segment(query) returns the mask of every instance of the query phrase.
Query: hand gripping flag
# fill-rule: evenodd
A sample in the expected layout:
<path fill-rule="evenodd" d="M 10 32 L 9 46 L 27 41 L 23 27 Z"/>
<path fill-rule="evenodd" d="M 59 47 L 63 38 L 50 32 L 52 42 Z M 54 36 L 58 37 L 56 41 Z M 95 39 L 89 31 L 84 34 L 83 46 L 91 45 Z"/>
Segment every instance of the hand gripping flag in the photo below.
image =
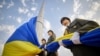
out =
<path fill-rule="evenodd" d="M 42 51 L 41 50 L 41 49 L 38 48 L 39 44 L 37 39 L 36 28 L 35 30 L 36 26 L 37 17 L 33 17 L 30 21 L 24 24 L 17 29 L 16 30 L 8 40 L 5 44 L 4 47 L 3 53 L 2 56 L 34 56 Z"/>
<path fill-rule="evenodd" d="M 98 28 L 97 28 L 88 32 L 81 36 L 80 35 L 80 39 L 75 39 L 81 42 L 81 44 L 86 45 L 91 47 L 95 47 L 100 48 L 100 27 Z M 59 46 L 59 43 L 58 45 L 59 41 L 63 41 L 61 42 L 66 46 L 70 46 L 75 45 L 72 40 L 69 39 L 73 36 L 73 32 L 72 34 L 69 34 L 60 38 L 53 42 L 47 45 L 46 49 L 50 52 L 54 52 L 58 50 Z M 65 36 L 66 38 L 64 38 Z M 67 38 L 67 37 L 68 37 L 69 38 Z"/>

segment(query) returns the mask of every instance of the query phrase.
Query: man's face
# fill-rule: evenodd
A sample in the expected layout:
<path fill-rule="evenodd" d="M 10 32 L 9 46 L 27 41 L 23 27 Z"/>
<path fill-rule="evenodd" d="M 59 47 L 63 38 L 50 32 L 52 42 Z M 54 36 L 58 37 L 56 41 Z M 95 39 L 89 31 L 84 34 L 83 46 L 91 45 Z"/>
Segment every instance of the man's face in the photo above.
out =
<path fill-rule="evenodd" d="M 42 44 L 46 44 L 46 41 L 44 40 L 43 39 Z"/>
<path fill-rule="evenodd" d="M 48 32 L 48 35 L 51 36 L 52 36 L 52 32 Z"/>
<path fill-rule="evenodd" d="M 70 24 L 69 19 L 68 21 L 67 19 L 63 21 L 62 24 L 62 25 L 67 26 Z"/>

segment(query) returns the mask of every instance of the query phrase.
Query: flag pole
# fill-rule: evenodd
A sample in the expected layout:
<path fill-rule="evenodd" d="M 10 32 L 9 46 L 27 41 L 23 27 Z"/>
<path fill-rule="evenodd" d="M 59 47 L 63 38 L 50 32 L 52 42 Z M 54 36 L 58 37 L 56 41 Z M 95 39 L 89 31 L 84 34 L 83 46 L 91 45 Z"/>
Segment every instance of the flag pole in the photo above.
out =
<path fill-rule="evenodd" d="M 44 30 L 43 32 L 44 26 L 44 22 L 43 24 L 44 20 L 44 8 L 45 0 L 43 0 L 42 6 L 41 6 L 38 17 L 37 18 L 36 30 L 39 43 L 41 44 L 41 40 L 43 37 Z"/>

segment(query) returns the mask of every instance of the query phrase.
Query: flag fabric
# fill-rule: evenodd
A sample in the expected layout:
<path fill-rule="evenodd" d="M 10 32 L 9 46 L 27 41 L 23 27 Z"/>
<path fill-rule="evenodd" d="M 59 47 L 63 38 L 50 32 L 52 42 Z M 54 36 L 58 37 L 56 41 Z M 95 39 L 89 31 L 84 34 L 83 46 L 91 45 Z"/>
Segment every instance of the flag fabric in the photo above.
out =
<path fill-rule="evenodd" d="M 30 19 L 29 22 L 25 23 L 17 29 L 16 30 L 12 35 L 7 41 L 4 46 L 4 48 L 2 56 L 34 56 L 42 51 L 40 50 L 42 49 L 37 48 L 40 46 L 38 42 L 36 31 L 36 25 L 37 17 L 34 17 Z"/>
<path fill-rule="evenodd" d="M 60 46 L 59 44 L 59 41 L 62 41 L 63 40 L 64 41 L 64 44 L 66 42 L 66 39 L 67 39 L 67 44 L 68 44 L 68 41 L 70 45 L 70 42 L 72 43 L 72 41 L 69 40 L 73 36 L 73 33 L 67 35 L 65 35 L 58 38 L 56 40 L 47 45 L 46 47 L 46 49 L 48 52 L 56 52 Z M 70 42 L 69 42 L 70 41 Z"/>
<path fill-rule="evenodd" d="M 48 52 L 56 52 L 60 46 L 58 42 L 57 41 L 53 41 L 55 42 L 52 42 L 46 46 L 47 53 Z"/>
<path fill-rule="evenodd" d="M 85 45 L 97 47 L 100 47 L 100 28 L 96 28 L 96 29 L 89 32 L 88 32 L 80 38 L 81 43 Z"/>
<path fill-rule="evenodd" d="M 84 34 L 84 35 L 80 36 L 80 39 L 79 40 L 80 40 L 81 44 L 86 45 L 91 47 L 97 47 L 97 48 L 100 48 L 100 27 L 95 29 Z M 67 39 L 72 37 L 73 33 L 69 35 L 69 33 L 65 40 L 65 38 L 60 38 L 59 39 L 47 45 L 46 49 L 48 50 L 49 52 L 54 52 L 58 50 L 59 47 L 60 47 L 59 44 L 58 44 L 59 40 L 62 41 L 62 42 L 65 46 L 72 46 L 75 45 L 72 40 L 69 39 Z M 67 38 L 68 37 L 68 38 Z"/>

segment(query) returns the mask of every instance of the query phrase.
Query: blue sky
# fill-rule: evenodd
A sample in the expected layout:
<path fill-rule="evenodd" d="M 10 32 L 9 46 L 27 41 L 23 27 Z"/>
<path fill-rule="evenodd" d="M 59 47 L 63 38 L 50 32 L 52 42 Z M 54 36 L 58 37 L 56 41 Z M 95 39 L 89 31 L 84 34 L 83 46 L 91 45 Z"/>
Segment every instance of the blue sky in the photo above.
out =
<path fill-rule="evenodd" d="M 100 0 L 45 0 L 44 20 L 45 18 L 46 22 L 44 22 L 48 24 L 46 24 L 46 28 L 51 29 L 56 33 L 57 37 L 62 35 L 64 27 L 62 27 L 60 23 L 60 19 L 65 16 L 69 17 L 70 18 L 72 19 L 70 20 L 74 20 L 75 18 L 79 18 L 93 20 L 98 21 L 96 22 L 100 23 L 100 15 L 99 17 L 100 11 Z M 44 0 L 0 0 L 0 52 L 1 52 L 4 42 L 7 40 L 14 30 L 24 23 L 25 22 L 29 20 L 30 18 L 38 15 L 41 5 L 43 1 Z M 44 38 L 48 38 L 47 35 L 46 33 L 43 34 L 46 34 L 46 37 Z M 68 55 L 71 56 L 71 54 Z"/>

